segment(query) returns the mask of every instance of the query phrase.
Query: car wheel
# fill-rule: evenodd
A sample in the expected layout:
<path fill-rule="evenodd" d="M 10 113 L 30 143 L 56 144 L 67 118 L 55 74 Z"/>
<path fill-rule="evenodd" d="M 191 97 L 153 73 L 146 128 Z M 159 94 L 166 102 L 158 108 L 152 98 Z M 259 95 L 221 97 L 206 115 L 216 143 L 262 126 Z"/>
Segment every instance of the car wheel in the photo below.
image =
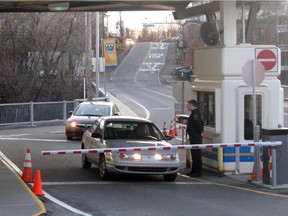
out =
<path fill-rule="evenodd" d="M 89 169 L 91 166 L 91 162 L 89 162 L 86 156 L 86 154 L 82 154 L 81 159 L 82 163 L 82 167 L 86 169 Z"/>
<path fill-rule="evenodd" d="M 103 155 L 100 156 L 99 167 L 99 173 L 102 180 L 108 180 L 110 176 L 110 175 L 107 170 L 106 167 L 106 163 L 105 156 Z"/>
<path fill-rule="evenodd" d="M 164 175 L 164 180 L 167 181 L 175 181 L 177 177 L 177 173 L 175 174 L 170 174 Z"/>

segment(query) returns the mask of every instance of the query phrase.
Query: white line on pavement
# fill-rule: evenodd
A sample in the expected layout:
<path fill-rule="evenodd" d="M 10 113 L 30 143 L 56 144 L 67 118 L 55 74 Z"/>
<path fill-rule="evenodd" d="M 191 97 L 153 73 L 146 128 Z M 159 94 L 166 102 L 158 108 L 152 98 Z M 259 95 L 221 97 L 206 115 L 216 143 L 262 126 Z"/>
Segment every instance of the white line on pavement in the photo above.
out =
<path fill-rule="evenodd" d="M 127 185 L 127 182 L 103 182 L 105 181 L 93 182 L 89 181 L 85 182 L 81 181 L 83 182 L 42 182 L 42 185 L 51 186 L 64 185 Z M 185 185 L 204 184 L 210 184 L 206 182 L 180 182 L 176 181 L 178 182 L 152 182 L 148 184 L 157 184 L 161 185 L 166 184 Z M 129 185 L 133 184 L 134 185 L 143 184 L 143 182 L 129 182 Z M 190 178 L 190 177 L 178 173 L 179 176 Z"/>
<path fill-rule="evenodd" d="M 22 140 L 27 141 L 36 141 L 51 142 L 69 142 L 66 140 L 61 140 L 45 139 L 37 139 L 25 138 L 21 138 L 5 137 L 0 137 L 0 140 L 20 140 L 24 141 Z"/>

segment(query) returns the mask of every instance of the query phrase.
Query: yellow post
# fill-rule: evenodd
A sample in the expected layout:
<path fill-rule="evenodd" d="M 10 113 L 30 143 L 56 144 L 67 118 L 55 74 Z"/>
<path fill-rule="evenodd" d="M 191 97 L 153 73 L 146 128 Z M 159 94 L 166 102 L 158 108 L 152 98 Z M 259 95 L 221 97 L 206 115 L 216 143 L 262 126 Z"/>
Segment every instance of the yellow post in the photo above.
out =
<path fill-rule="evenodd" d="M 223 159 L 223 149 L 224 148 L 220 147 L 218 149 L 218 158 L 217 156 L 218 162 L 218 174 L 219 176 L 223 176 L 224 174 Z"/>

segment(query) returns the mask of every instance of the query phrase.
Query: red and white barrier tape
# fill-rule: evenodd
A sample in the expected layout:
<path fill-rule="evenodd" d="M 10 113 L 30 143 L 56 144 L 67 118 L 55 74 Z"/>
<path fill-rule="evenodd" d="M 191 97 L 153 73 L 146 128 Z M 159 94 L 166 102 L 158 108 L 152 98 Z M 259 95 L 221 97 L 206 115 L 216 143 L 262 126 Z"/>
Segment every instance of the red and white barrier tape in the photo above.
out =
<path fill-rule="evenodd" d="M 113 148 L 91 149 L 84 149 L 64 150 L 60 150 L 42 151 L 42 155 L 53 155 L 74 154 L 79 154 L 96 153 L 100 153 L 119 152 L 140 151 L 145 151 L 166 150 L 170 150 L 191 149 L 197 149 L 212 148 L 216 148 L 223 147 L 221 148 L 232 147 L 245 147 L 250 146 L 248 147 L 259 146 L 277 146 L 282 145 L 282 141 L 276 141 L 274 142 L 258 142 L 242 143 L 210 144 L 196 144 L 190 145 L 192 144 L 182 145 L 165 146 L 145 147 L 137 147 L 117 148 Z"/>

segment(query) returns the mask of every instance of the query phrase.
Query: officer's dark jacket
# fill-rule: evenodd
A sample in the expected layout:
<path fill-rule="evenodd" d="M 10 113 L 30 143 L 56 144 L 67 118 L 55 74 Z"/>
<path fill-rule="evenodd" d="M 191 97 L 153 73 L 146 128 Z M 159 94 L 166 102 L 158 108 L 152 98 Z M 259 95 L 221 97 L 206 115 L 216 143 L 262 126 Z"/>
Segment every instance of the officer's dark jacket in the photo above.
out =
<path fill-rule="evenodd" d="M 191 113 L 188 119 L 187 126 L 186 130 L 189 135 L 190 141 L 190 143 L 199 144 L 197 143 L 202 143 L 202 134 L 204 129 L 204 125 L 203 121 L 201 117 L 201 115 L 198 109 L 194 109 Z"/>

